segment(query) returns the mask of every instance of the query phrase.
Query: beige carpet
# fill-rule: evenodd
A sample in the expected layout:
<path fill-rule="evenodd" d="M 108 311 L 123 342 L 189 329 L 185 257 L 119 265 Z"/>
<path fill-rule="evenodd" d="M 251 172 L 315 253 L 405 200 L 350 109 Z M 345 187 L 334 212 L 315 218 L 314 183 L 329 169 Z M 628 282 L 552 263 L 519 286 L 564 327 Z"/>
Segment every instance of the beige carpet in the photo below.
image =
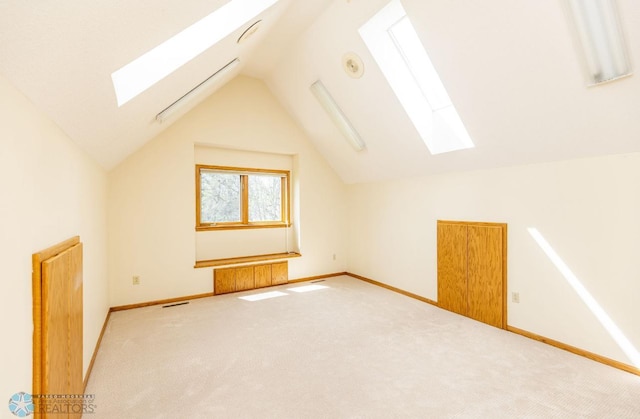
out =
<path fill-rule="evenodd" d="M 191 301 L 188 305 L 166 308 L 156 306 L 113 313 L 97 357 L 87 392 L 95 395 L 97 418 L 640 418 L 640 378 L 514 334 L 485 325 L 349 277 L 336 277 L 317 284 L 329 287 L 300 294 L 287 289 L 310 285 L 305 283 Z M 252 302 L 237 297 L 279 290 L 288 295 Z"/>

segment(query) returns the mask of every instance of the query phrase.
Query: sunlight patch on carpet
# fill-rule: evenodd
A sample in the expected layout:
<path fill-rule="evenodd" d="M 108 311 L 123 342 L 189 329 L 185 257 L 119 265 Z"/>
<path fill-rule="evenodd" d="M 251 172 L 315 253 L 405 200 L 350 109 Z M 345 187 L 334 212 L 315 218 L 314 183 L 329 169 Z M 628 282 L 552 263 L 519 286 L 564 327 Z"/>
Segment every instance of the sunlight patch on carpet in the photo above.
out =
<path fill-rule="evenodd" d="M 271 291 L 273 292 L 268 292 L 256 294 L 240 297 L 237 298 L 248 301 L 256 301 L 273 298 L 287 295 L 289 294 L 283 292 L 277 291 Z"/>
<path fill-rule="evenodd" d="M 322 289 L 329 288 L 328 286 L 320 285 L 305 285 L 307 286 L 302 286 L 293 288 L 289 288 L 286 290 L 300 293 L 314 291 Z"/>

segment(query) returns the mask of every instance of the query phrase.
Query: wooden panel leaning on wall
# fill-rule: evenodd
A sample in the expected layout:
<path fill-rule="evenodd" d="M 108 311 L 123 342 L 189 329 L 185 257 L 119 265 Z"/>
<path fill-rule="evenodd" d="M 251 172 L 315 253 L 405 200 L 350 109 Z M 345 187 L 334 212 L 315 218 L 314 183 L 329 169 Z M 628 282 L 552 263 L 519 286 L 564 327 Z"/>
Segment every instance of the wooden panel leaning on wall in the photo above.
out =
<path fill-rule="evenodd" d="M 33 346 L 33 391 L 36 418 L 58 417 L 81 418 L 84 399 L 75 396 L 83 395 L 83 346 L 82 257 L 82 245 L 77 236 L 66 241 L 32 255 L 33 271 L 33 319 L 34 323 Z"/>

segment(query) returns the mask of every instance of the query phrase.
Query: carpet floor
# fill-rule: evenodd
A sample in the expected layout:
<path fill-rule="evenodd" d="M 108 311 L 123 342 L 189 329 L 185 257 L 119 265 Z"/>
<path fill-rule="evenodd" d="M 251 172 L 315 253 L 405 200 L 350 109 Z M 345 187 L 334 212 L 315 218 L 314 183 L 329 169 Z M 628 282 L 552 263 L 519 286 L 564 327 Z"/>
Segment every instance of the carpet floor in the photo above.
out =
<path fill-rule="evenodd" d="M 640 378 L 538 342 L 454 314 L 350 277 L 338 277 L 314 284 L 303 283 L 195 300 L 188 304 L 167 308 L 156 306 L 112 313 L 86 391 L 95 395 L 96 411 L 91 418 L 500 418 L 640 418 Z M 286 295 L 255 301 L 238 299 L 275 290 Z M 306 292 L 290 291 L 310 284 L 327 287 Z"/>

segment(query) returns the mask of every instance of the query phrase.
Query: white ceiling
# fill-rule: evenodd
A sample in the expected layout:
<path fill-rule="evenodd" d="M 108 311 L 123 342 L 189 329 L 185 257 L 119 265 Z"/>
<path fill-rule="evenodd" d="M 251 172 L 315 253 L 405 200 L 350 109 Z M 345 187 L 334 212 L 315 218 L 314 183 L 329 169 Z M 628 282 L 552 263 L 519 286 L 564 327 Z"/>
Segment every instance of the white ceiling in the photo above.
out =
<path fill-rule="evenodd" d="M 587 89 L 560 0 L 406 0 L 402 1 L 475 144 L 474 148 L 431 157 L 356 31 L 388 0 L 281 0 L 263 14 L 262 28 L 242 46 L 234 41 L 251 22 L 119 109 L 110 79 L 111 73 L 222 5 L 224 0 L 95 1 L 65 0 L 46 2 L 12 0 L 0 2 L 0 71 L 81 146 L 106 168 L 112 167 L 168 126 L 155 123 L 154 115 L 238 55 L 242 59 L 242 73 L 265 80 L 278 99 L 307 132 L 312 141 L 346 183 L 352 183 L 461 170 L 469 170 L 616 153 L 640 151 L 640 79 L 636 76 Z M 309 85 L 320 77 L 367 144 L 367 150 L 359 153 L 351 149 L 311 95 Z M 632 0 L 618 0 L 634 68 L 640 53 L 640 3 Z M 356 52 L 365 62 L 365 75 L 360 79 L 352 79 L 342 71 L 341 58 L 346 52 Z"/>
<path fill-rule="evenodd" d="M 240 46 L 235 41 L 253 20 L 119 109 L 110 76 L 113 72 L 225 4 L 229 0 L 138 0 L 134 1 L 112 0 L 73 0 L 43 1 L 0 0 L 0 73 L 14 84 L 35 104 L 46 113 L 76 142 L 106 168 L 111 168 L 167 127 L 154 122 L 155 115 L 233 59 L 240 56 L 243 72 L 259 77 L 274 64 L 283 48 L 302 31 L 330 1 L 324 0 L 281 0 L 257 18 L 263 20 L 260 30 Z"/>

